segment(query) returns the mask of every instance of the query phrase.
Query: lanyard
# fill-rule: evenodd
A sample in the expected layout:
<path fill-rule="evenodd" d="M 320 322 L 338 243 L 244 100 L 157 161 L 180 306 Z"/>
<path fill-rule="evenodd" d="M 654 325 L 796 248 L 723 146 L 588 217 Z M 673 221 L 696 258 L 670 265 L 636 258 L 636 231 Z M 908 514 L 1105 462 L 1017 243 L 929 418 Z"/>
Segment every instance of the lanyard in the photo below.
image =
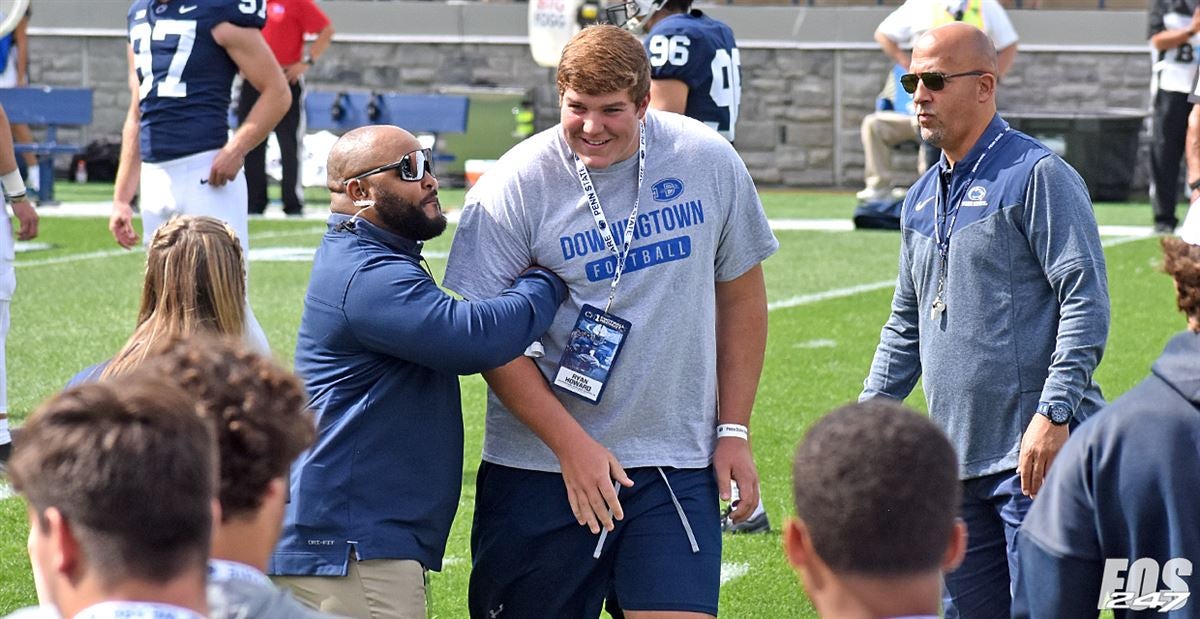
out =
<path fill-rule="evenodd" d="M 953 184 L 952 179 L 943 187 L 940 171 L 935 194 L 934 217 L 934 235 L 939 257 L 938 280 L 936 293 L 931 309 L 931 319 L 938 320 L 946 307 L 944 296 L 946 277 L 948 269 L 948 261 L 950 241 L 961 207 L 962 198 L 951 213 L 949 207 Z M 973 165 L 965 185 L 969 189 L 975 180 L 982 161 L 1010 130 L 1006 127 L 993 139 Z M 943 201 L 943 192 L 947 195 Z"/>
<path fill-rule="evenodd" d="M 646 147 L 645 121 L 640 121 L 639 126 L 638 178 L 634 204 L 625 229 L 622 247 L 618 247 L 603 210 L 588 170 L 576 153 L 572 152 L 578 177 L 583 191 L 587 199 L 589 209 L 594 219 L 596 227 L 606 247 L 616 258 L 616 266 L 605 311 L 611 308 L 630 248 L 640 203 L 640 195 L 645 173 Z"/>
<path fill-rule="evenodd" d="M 256 568 L 240 563 L 226 560 L 210 559 L 208 566 L 208 579 L 210 583 L 239 582 L 245 582 L 263 585 L 271 585 L 270 579 Z"/>
<path fill-rule="evenodd" d="M 75 619 L 202 619 L 202 616 L 190 610 L 170 605 L 158 603 L 120 601 L 122 602 L 105 602 L 91 606 L 75 616 Z"/>

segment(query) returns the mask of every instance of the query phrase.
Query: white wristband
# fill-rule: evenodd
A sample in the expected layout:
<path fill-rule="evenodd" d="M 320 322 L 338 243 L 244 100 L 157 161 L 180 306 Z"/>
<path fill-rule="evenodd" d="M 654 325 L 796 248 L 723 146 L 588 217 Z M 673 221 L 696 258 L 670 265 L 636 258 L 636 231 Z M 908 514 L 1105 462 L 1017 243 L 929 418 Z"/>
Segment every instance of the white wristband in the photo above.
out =
<path fill-rule="evenodd" d="M 3 186 L 4 193 L 6 197 L 15 197 L 19 196 L 23 197 L 26 193 L 26 188 L 19 170 L 15 169 L 7 174 L 0 175 L 0 182 Z"/>
<path fill-rule="evenodd" d="M 734 437 L 748 441 L 749 431 L 747 427 L 739 424 L 726 423 L 724 424 L 719 424 L 716 429 L 718 439 L 728 437 Z"/>

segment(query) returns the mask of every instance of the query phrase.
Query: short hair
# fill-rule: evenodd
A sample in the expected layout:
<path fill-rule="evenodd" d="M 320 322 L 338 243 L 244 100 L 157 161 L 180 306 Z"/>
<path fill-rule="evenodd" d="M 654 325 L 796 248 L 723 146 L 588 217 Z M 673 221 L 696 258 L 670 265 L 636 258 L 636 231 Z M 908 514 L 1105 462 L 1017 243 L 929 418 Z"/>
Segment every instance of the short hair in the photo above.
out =
<path fill-rule="evenodd" d="M 235 232 L 228 224 L 212 217 L 184 215 L 171 218 L 155 231 L 147 251 L 145 279 L 137 323 L 133 334 L 104 370 L 102 377 L 121 375 L 136 367 L 148 356 L 161 349 L 162 343 L 174 336 L 199 333 L 242 334 L 245 326 L 246 274 L 242 249 Z"/>
<path fill-rule="evenodd" d="M 1161 240 L 1164 256 L 1164 271 L 1174 278 L 1177 290 L 1177 308 L 1193 321 L 1200 320 L 1200 246 L 1193 245 L 1179 238 L 1167 236 Z"/>
<path fill-rule="evenodd" d="M 254 515 L 261 506 L 264 494 L 272 479 L 287 476 L 292 463 L 312 442 L 315 436 L 314 423 L 306 407 L 307 397 L 300 380 L 269 358 L 251 351 L 234 338 L 176 338 L 166 346 L 166 350 L 145 363 L 147 369 L 175 382 L 197 400 L 197 410 L 212 424 L 220 457 L 219 495 L 223 522 Z"/>
<path fill-rule="evenodd" d="M 666 0 L 660 10 L 668 10 L 674 12 L 687 13 L 691 10 L 692 0 Z"/>
<path fill-rule="evenodd" d="M 42 527 L 50 526 L 44 512 L 55 507 L 70 525 L 92 572 L 106 589 L 133 579 L 165 584 L 191 569 L 203 569 L 208 557 L 212 527 L 212 499 L 215 493 L 216 463 L 215 443 L 208 425 L 196 415 L 194 399 L 163 379 L 135 372 L 116 380 L 87 384 L 63 392 L 41 405 L 24 426 L 8 469 L 12 486 L 24 496 Z"/>
<path fill-rule="evenodd" d="M 587 27 L 575 35 L 564 47 L 558 68 L 557 83 L 560 100 L 568 88 L 591 96 L 627 91 L 634 103 L 639 103 L 649 94 L 651 77 L 648 56 L 640 41 L 631 33 L 615 25 L 602 24 Z"/>
<path fill-rule="evenodd" d="M 796 450 L 793 470 L 796 511 L 809 532 L 813 548 L 835 573 L 873 577 L 912 575 L 938 569 L 950 542 L 961 494 L 955 451 L 944 434 L 930 421 L 893 400 L 878 398 L 836 409 L 814 424 Z"/>

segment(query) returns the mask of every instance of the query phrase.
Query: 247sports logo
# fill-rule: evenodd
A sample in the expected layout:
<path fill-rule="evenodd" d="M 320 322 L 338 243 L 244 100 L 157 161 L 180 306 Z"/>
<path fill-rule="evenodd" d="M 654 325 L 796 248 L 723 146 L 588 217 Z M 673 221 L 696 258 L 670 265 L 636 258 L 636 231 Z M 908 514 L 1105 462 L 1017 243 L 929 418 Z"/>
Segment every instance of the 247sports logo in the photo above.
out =
<path fill-rule="evenodd" d="M 1175 558 L 1167 561 L 1160 567 L 1159 562 L 1151 558 L 1141 558 L 1131 562 L 1127 559 L 1114 559 L 1106 560 L 1098 605 L 1098 609 L 1125 609 L 1141 611 L 1154 609 L 1161 613 L 1165 613 L 1182 608 L 1189 601 L 1190 591 L 1184 577 L 1191 576 L 1193 568 L 1191 561 L 1185 558 Z M 1159 589 L 1160 576 L 1164 589 Z"/>

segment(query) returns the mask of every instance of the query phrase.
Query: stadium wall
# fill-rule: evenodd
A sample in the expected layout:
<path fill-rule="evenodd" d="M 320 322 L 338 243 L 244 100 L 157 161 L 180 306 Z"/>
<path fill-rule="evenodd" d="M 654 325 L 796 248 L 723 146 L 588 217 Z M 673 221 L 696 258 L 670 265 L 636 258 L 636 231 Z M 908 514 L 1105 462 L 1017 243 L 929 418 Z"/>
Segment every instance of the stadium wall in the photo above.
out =
<path fill-rule="evenodd" d="M 852 187 L 861 183 L 862 153 L 858 127 L 862 117 L 870 111 L 889 64 L 872 39 L 872 32 L 889 8 L 839 8 L 712 6 L 707 10 L 733 27 L 742 49 L 743 97 L 736 143 L 757 181 L 765 185 Z M 536 66 L 527 50 L 525 4 L 412 2 L 365 2 L 330 0 L 322 3 L 338 30 L 333 47 L 308 74 L 309 89 L 363 89 L 421 92 L 490 87 L 526 90 L 535 104 L 538 129 L 558 122 L 553 70 Z M 1151 58 L 1145 41 L 1146 17 L 1141 11 L 1012 11 L 1013 20 L 1022 39 L 1016 64 L 1001 86 L 1000 109 L 1033 112 L 1090 112 L 1113 108 L 1148 109 Z M 66 3 L 39 3 L 30 29 L 32 83 L 95 88 L 95 118 L 91 127 L 59 134 L 64 141 L 118 140 L 129 96 L 126 84 L 124 16 L 129 4 L 122 0 L 90 0 L 87 12 Z M 1145 187 L 1145 135 L 1134 184 Z"/>

